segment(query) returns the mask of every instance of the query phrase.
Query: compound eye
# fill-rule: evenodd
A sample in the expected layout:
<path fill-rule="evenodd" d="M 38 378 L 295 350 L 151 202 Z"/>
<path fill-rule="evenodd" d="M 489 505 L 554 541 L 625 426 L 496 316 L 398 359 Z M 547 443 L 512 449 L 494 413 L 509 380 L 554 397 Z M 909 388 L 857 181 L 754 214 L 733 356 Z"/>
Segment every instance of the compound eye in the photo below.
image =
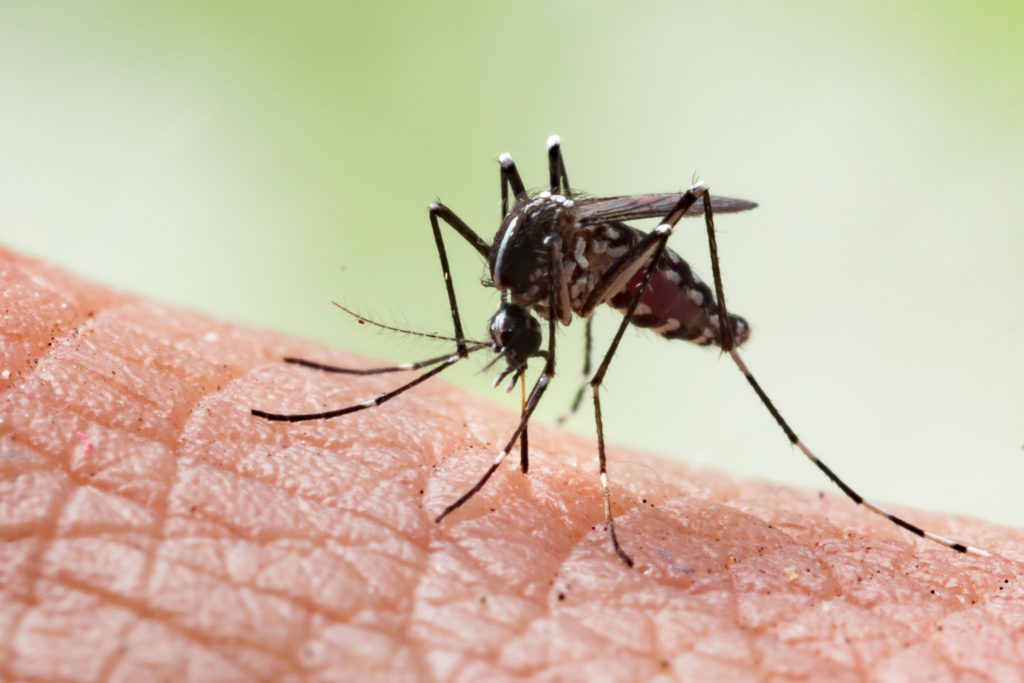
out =
<path fill-rule="evenodd" d="M 540 323 L 523 308 L 514 304 L 504 304 L 491 318 L 489 331 L 496 350 L 506 356 L 510 365 L 520 367 L 539 350 L 542 339 Z"/>

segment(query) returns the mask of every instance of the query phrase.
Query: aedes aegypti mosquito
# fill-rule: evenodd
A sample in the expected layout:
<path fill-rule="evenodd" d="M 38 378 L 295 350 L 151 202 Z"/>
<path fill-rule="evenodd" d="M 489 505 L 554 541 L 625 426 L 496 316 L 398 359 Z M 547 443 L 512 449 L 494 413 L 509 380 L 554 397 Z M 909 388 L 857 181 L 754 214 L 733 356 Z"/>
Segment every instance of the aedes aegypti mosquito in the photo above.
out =
<path fill-rule="evenodd" d="M 545 366 L 524 403 L 520 420 L 506 444 L 474 486 L 437 515 L 437 523 L 478 493 L 519 440 L 522 472 L 528 469 L 527 424 L 555 373 L 555 325 L 569 325 L 575 314 L 585 319 L 585 383 L 577 393 L 569 412 L 576 410 L 587 385 L 591 387 L 595 413 L 600 480 L 607 531 L 616 554 L 630 567 L 634 563 L 618 542 L 612 514 L 599 389 L 627 325 L 647 328 L 666 338 L 684 340 L 702 346 L 715 345 L 729 355 L 790 442 L 851 499 L 915 534 L 961 552 L 985 555 L 989 553 L 919 528 L 860 496 L 809 450 L 783 418 L 737 352 L 751 332 L 745 320 L 726 311 L 712 213 L 732 213 L 756 208 L 754 202 L 710 195 L 706 184 L 698 180 L 686 192 L 594 198 L 575 197 L 569 185 L 558 136 L 548 138 L 549 190 L 528 194 L 511 155 L 499 156 L 503 221 L 489 244 L 443 203 L 433 202 L 428 211 L 450 306 L 455 336 L 422 335 L 455 342 L 455 353 L 397 366 L 366 369 L 342 368 L 296 358 L 284 358 L 285 362 L 327 372 L 366 375 L 431 368 L 411 381 L 362 403 L 317 413 L 281 414 L 253 409 L 251 414 L 269 420 L 295 422 L 331 418 L 378 406 L 436 375 L 480 349 L 491 349 L 496 355 L 486 368 L 503 359 L 506 365 L 493 382 L 495 386 L 509 376 L 507 391 L 523 378 L 530 358 L 542 359 Z M 489 321 L 490 342 L 472 341 L 464 335 L 439 220 L 450 226 L 488 262 L 492 285 L 501 292 L 501 306 Z M 666 243 L 681 217 L 704 215 L 714 283 L 713 292 Z M 622 320 L 597 370 L 591 374 L 591 315 L 600 304 L 608 304 L 622 314 Z M 628 225 L 632 220 L 663 217 L 663 221 L 648 234 Z M 542 326 L 535 315 L 547 321 L 547 345 L 543 350 Z"/>

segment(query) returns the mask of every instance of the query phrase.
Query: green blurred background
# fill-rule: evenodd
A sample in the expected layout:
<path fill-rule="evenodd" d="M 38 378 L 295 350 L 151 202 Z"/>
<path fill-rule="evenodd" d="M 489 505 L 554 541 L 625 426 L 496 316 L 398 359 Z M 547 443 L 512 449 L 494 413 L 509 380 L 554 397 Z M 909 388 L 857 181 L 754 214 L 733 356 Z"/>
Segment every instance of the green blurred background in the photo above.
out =
<path fill-rule="evenodd" d="M 384 321 L 445 333 L 451 326 L 425 209 L 440 197 L 489 240 L 499 219 L 498 154 L 511 152 L 530 186 L 545 184 L 545 138 L 560 133 L 572 184 L 597 195 L 680 190 L 697 171 L 715 192 L 759 201 L 757 212 L 718 219 L 729 307 L 753 323 L 747 360 L 803 438 L 855 487 L 873 498 L 1024 525 L 1024 361 L 1024 219 L 1024 5 L 1016 1 L 971 3 L 652 3 L 314 3 L 4 3 L 0 10 L 0 241 L 93 279 L 153 298 L 397 361 L 414 360 L 440 351 L 427 343 L 360 328 L 328 303 L 335 298 Z M 607 382 L 606 420 L 611 440 L 752 476 L 838 492 L 790 447 L 732 366 L 715 353 L 639 332 L 628 334 Z M 478 257 L 451 234 L 448 242 L 466 325 L 480 337 L 497 298 L 478 283 L 485 271 Z M 559 336 L 559 378 L 540 412 L 548 420 L 563 410 L 577 382 L 581 326 L 578 321 Z M 710 276 L 700 221 L 676 233 L 672 246 Z M 477 364 L 452 371 L 452 380 L 515 407 L 516 399 L 491 391 Z M 617 317 L 609 309 L 598 316 L 599 341 L 607 343 Z M 569 428 L 592 433 L 589 405 Z"/>

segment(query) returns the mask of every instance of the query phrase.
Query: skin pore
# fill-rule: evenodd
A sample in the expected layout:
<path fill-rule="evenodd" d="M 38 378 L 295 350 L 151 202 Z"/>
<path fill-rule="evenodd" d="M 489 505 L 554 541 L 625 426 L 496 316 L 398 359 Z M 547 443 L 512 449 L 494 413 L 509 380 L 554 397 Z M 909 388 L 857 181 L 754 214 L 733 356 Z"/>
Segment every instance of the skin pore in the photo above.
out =
<path fill-rule="evenodd" d="M 283 355 L 367 368 L 372 362 L 278 334 L 235 325 L 95 287 L 53 268 L 0 249 L 3 332 L 0 348 L 0 678 L 26 680 L 279 680 L 289 676 L 328 680 L 503 680 L 528 676 L 552 680 L 649 680 L 660 675 L 683 680 L 944 680 L 1017 680 L 1024 667 L 1024 533 L 980 522 L 909 511 L 908 517 L 928 528 L 992 551 L 991 558 L 970 557 L 913 537 L 827 488 L 824 496 L 667 463 L 613 446 L 609 458 L 619 538 L 637 564 L 631 571 L 612 553 L 604 528 L 593 441 L 532 423 L 530 474 L 523 476 L 512 456 L 479 494 L 438 526 L 431 518 L 474 483 L 516 423 L 517 415 L 434 379 L 380 408 L 328 421 L 277 425 L 250 416 L 250 407 L 299 412 L 348 405 L 394 387 L 396 376 L 345 377 L 284 365 Z"/>

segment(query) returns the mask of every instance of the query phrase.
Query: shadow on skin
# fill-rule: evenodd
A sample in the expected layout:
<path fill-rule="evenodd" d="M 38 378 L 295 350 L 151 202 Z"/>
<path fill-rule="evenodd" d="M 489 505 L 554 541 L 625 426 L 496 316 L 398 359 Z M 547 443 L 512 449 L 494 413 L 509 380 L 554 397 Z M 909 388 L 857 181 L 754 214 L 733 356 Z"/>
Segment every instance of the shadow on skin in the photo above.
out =
<path fill-rule="evenodd" d="M 269 332 L 235 326 L 91 286 L 59 271 L 0 249 L 0 291 L 4 291 L 0 380 L 0 678 L 81 679 L 278 679 L 292 674 L 329 679 L 474 680 L 527 675 L 573 680 L 649 679 L 663 672 L 685 680 L 789 678 L 1015 678 L 1024 667 L 1022 532 L 973 521 L 913 512 L 914 521 L 993 551 L 991 559 L 966 556 L 912 537 L 833 492 L 824 497 L 655 460 L 612 446 L 610 468 L 620 539 L 638 565 L 630 571 L 614 554 L 604 533 L 594 443 L 533 423 L 529 475 L 511 457 L 482 492 L 438 526 L 431 518 L 474 483 L 516 423 L 516 415 L 434 380 L 382 407 L 326 422 L 279 425 L 249 416 L 250 407 L 297 413 L 350 404 L 395 386 L 395 376 L 342 378 L 280 363 L 286 354 L 353 366 L 369 362 Z"/>

